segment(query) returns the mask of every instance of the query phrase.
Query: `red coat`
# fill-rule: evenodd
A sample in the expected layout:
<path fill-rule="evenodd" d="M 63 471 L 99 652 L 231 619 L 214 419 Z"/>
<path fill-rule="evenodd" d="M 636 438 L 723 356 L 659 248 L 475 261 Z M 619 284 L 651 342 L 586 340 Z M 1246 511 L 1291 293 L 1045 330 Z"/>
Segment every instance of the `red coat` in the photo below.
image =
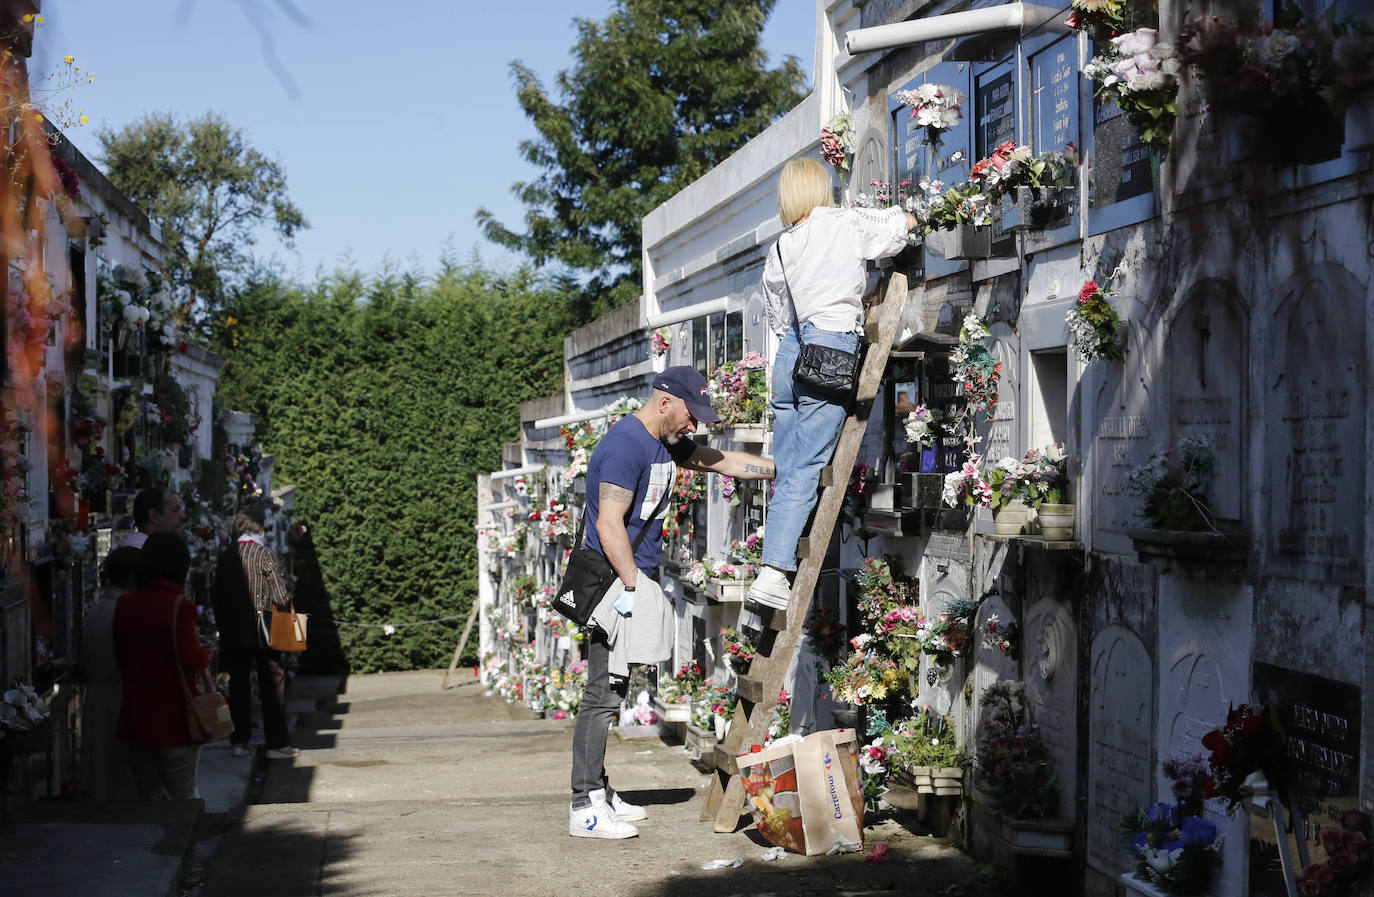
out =
<path fill-rule="evenodd" d="M 117 733 L 120 740 L 132 744 L 168 746 L 184 746 L 192 743 L 186 721 L 186 696 L 177 679 L 177 659 L 173 653 L 173 605 L 177 604 L 175 644 L 188 685 L 192 685 L 194 676 L 209 667 L 209 654 L 199 641 L 196 629 L 197 607 L 183 597 L 183 590 L 167 580 L 154 580 L 118 598 L 113 623 L 115 649 L 123 677 L 124 689 Z"/>

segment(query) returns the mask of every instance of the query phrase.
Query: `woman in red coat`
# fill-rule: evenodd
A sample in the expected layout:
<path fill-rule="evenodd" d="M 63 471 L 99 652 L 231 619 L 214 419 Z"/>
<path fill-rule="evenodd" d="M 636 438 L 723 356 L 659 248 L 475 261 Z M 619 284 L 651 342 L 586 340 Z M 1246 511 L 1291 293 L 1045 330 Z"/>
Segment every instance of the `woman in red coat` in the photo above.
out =
<path fill-rule="evenodd" d="M 153 533 L 142 546 L 133 590 L 118 598 L 113 624 L 115 648 L 123 677 L 124 689 L 118 727 L 118 739 L 129 744 L 137 789 L 141 799 L 189 799 L 195 797 L 199 744 L 192 743 L 186 717 L 187 694 L 178 678 L 178 666 L 187 686 L 194 690 L 194 677 L 209 666 L 209 654 L 199 641 L 196 628 L 197 607 L 183 596 L 191 559 L 186 543 L 176 533 Z"/>

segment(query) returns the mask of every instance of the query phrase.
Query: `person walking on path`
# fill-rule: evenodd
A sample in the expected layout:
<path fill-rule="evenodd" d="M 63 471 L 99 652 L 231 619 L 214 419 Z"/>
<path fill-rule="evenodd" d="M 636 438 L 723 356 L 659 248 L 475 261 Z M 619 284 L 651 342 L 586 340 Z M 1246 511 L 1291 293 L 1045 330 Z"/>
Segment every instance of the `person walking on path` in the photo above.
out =
<path fill-rule="evenodd" d="M 221 665 L 229 676 L 229 704 L 235 732 L 231 735 L 231 753 L 240 757 L 250 753 L 253 701 L 252 675 L 256 674 L 261 704 L 266 753 L 270 759 L 288 759 L 299 755 L 299 749 L 290 746 L 285 710 L 285 674 L 280 654 L 266 646 L 264 613 L 291 606 L 278 566 L 277 556 L 265 543 L 265 513 L 258 508 L 238 512 L 232 526 L 237 540 L 221 554 L 215 578 L 213 604 L 220 633 Z"/>
<path fill-rule="evenodd" d="M 187 720 L 185 691 L 179 677 L 184 677 L 185 686 L 195 690 L 195 677 L 209 666 L 210 656 L 196 634 L 197 607 L 183 595 L 190 564 L 190 552 L 185 542 L 175 533 L 152 533 L 140 550 L 134 589 L 117 599 L 113 622 L 115 652 L 124 682 L 117 736 L 129 745 L 138 797 L 146 800 L 195 798 L 200 745 L 192 741 Z"/>
<path fill-rule="evenodd" d="M 792 374 L 802 345 L 816 344 L 849 352 L 857 351 L 867 277 L 866 261 L 894 255 L 907 245 L 906 233 L 920 222 L 902 209 L 834 208 L 830 173 L 818 160 L 805 158 L 788 161 L 780 176 L 777 205 L 785 230 L 764 262 L 763 283 L 769 327 L 782 339 L 773 366 L 770 405 L 774 416 L 773 449 L 778 475 L 769 507 L 760 571 L 747 596 L 751 603 L 784 610 L 790 599 L 790 577 L 797 569 L 796 547 L 816 501 L 820 471 L 831 459 L 847 412 L 845 405 L 825 398 L 793 380 Z"/>
<path fill-rule="evenodd" d="M 183 506 L 175 490 L 164 486 L 144 488 L 135 495 L 132 512 L 136 529 L 119 540 L 116 548 L 128 547 L 141 548 L 149 535 L 155 532 L 178 532 L 185 518 Z"/>
<path fill-rule="evenodd" d="M 662 522 L 669 505 L 662 499 L 674 489 L 678 465 L 694 471 L 719 473 L 741 479 L 767 479 L 775 475 L 772 461 L 746 452 L 725 452 L 695 443 L 692 438 L 700 422 L 711 423 L 720 419 L 710 405 L 707 381 L 694 368 L 677 365 L 656 375 L 648 403 L 610 428 L 592 454 L 587 471 L 586 547 L 602 552 L 616 572 L 621 589 L 613 587 L 615 612 L 626 618 L 636 613 L 637 593 L 645 591 L 647 601 L 664 602 L 657 585 L 662 549 Z M 632 822 L 648 818 L 645 809 L 625 802 L 610 786 L 604 766 L 609 725 L 616 719 L 629 680 L 611 675 L 611 650 L 604 631 L 594 627 L 587 649 L 587 682 L 574 729 L 569 835 L 590 838 L 629 838 L 639 834 Z M 640 615 L 654 618 L 660 608 L 644 606 Z M 636 549 L 631 545 L 645 527 L 650 527 Z M 671 630 L 660 637 L 665 641 L 671 638 Z"/>
<path fill-rule="evenodd" d="M 95 801 L 117 801 L 134 799 L 135 789 L 131 774 L 128 746 L 116 738 L 122 700 L 123 683 L 115 651 L 114 618 L 118 599 L 132 588 L 140 556 L 139 548 L 123 547 L 109 552 L 101 568 L 102 586 L 96 601 L 85 614 L 82 639 L 82 662 L 85 678 L 86 693 L 82 705 L 82 731 L 83 737 L 82 770 L 86 793 Z"/>

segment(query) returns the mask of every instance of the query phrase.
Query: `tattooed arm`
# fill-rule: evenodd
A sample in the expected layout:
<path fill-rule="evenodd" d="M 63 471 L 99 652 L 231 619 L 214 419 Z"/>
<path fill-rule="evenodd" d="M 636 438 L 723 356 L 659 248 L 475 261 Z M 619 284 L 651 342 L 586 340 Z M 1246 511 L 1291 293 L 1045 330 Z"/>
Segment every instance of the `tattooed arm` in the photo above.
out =
<path fill-rule="evenodd" d="M 610 482 L 602 482 L 599 486 L 599 506 L 596 529 L 602 551 L 624 584 L 632 589 L 637 581 L 638 573 L 625 523 L 634 499 L 634 491 Z"/>
<path fill-rule="evenodd" d="M 734 451 L 723 451 L 707 446 L 698 445 L 693 453 L 681 466 L 700 472 L 712 472 L 746 480 L 771 479 L 775 477 L 775 467 L 772 459 L 746 452 Z"/>

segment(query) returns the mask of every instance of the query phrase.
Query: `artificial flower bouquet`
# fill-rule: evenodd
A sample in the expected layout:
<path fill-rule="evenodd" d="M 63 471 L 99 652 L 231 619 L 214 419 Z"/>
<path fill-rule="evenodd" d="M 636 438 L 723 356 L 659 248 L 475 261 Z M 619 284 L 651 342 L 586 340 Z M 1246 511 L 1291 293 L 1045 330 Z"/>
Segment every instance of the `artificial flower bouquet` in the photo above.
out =
<path fill-rule="evenodd" d="M 1053 761 L 1036 725 L 1031 720 L 1023 684 L 1001 681 L 987 688 L 981 700 L 985 720 L 974 760 L 975 779 L 990 793 L 997 811 L 1011 819 L 1042 819 L 1052 817 L 1058 809 L 1059 793 Z"/>
<path fill-rule="evenodd" d="M 947 666 L 957 657 L 962 656 L 970 646 L 973 633 L 972 619 L 977 612 L 978 602 L 972 599 L 954 599 L 947 604 L 945 610 L 928 619 L 916 630 L 915 637 L 923 652 L 932 657 L 934 661 L 942 666 Z"/>
<path fill-rule="evenodd" d="M 961 765 L 964 759 L 963 750 L 958 746 L 952 716 L 939 714 L 928 707 L 923 707 L 911 718 L 893 724 L 891 741 L 892 753 L 889 758 L 894 767 L 907 770 L 917 767 L 949 768 Z"/>
<path fill-rule="evenodd" d="M 738 361 L 722 363 L 712 374 L 708 381 L 711 401 L 720 418 L 719 424 L 712 425 L 721 428 L 738 425 L 760 423 L 768 406 L 768 392 L 766 372 L 767 361 L 761 354 L 751 351 Z"/>
<path fill-rule="evenodd" d="M 910 90 L 900 90 L 893 97 L 902 106 L 911 110 L 910 115 L 915 121 L 917 127 L 925 130 L 925 143 L 937 148 L 942 141 L 943 133 L 957 125 L 962 117 L 962 105 L 965 99 L 962 93 L 949 86 L 927 83 Z"/>
<path fill-rule="evenodd" d="M 49 734 L 50 707 L 31 685 L 21 683 L 4 691 L 0 696 L 0 752 L 6 752 L 13 756 L 41 750 Z"/>
<path fill-rule="evenodd" d="M 1149 526 L 1155 529 L 1212 532 L 1217 531 L 1217 520 L 1210 503 L 1210 484 L 1215 464 L 1215 453 L 1209 437 L 1184 437 L 1174 449 L 1154 451 L 1144 464 L 1132 471 L 1127 478 L 1127 487 L 1144 498 L 1141 515 Z"/>
<path fill-rule="evenodd" d="M 919 404 L 909 412 L 903 422 L 903 428 L 908 443 L 925 448 L 929 448 L 933 446 L 941 431 L 939 425 L 943 415 L 937 410 L 929 409 L 923 404 Z"/>
<path fill-rule="evenodd" d="M 1084 68 L 1084 74 L 1096 82 L 1095 92 L 1098 98 L 1109 100 L 1117 105 L 1145 144 L 1166 153 L 1171 142 L 1177 107 L 1179 60 L 1173 45 L 1158 43 L 1156 29 L 1141 28 L 1113 37 L 1103 54 L 1095 56 Z"/>
<path fill-rule="evenodd" d="M 1098 358 L 1115 362 L 1123 362 L 1126 350 L 1125 335 L 1120 317 L 1110 301 L 1114 291 L 1109 277 L 1101 286 L 1091 278 L 1081 286 L 1077 301 L 1065 316 L 1070 332 L 1070 343 L 1076 355 L 1085 362 Z"/>
<path fill-rule="evenodd" d="M 1123 820 L 1123 836 L 1129 840 L 1132 853 L 1138 859 L 1135 877 L 1169 894 L 1180 895 L 1198 895 L 1206 893 L 1209 886 L 1212 867 L 1220 863 L 1220 843 L 1215 822 L 1197 816 L 1184 814 L 1179 805 L 1157 802 L 1151 804 L 1143 811 L 1135 811 Z"/>
<path fill-rule="evenodd" d="M 691 661 L 682 664 L 670 680 L 661 684 L 658 693 L 658 699 L 664 704 L 687 704 L 697 699 L 704 688 L 705 682 L 703 670 L 699 664 Z"/>
<path fill-rule="evenodd" d="M 730 557 L 742 565 L 757 565 L 761 563 L 765 531 L 765 526 L 761 526 L 741 540 L 732 541 L 729 550 Z"/>
<path fill-rule="evenodd" d="M 739 671 L 747 670 L 757 652 L 755 645 L 732 627 L 724 627 L 720 631 L 721 646 L 726 658 L 732 667 Z"/>
<path fill-rule="evenodd" d="M 852 652 L 845 661 L 829 669 L 823 677 L 831 687 L 832 697 L 837 701 L 858 705 L 880 703 L 888 698 L 889 694 L 899 688 L 901 681 L 896 663 L 870 646 L 874 638 L 866 632 L 851 640 Z"/>
<path fill-rule="evenodd" d="M 1201 740 L 1203 747 L 1212 753 L 1207 757 L 1212 776 L 1205 782 L 1205 798 L 1219 798 L 1225 802 L 1228 814 L 1234 814 L 1250 795 L 1245 781 L 1253 773 L 1262 773 L 1272 786 L 1278 787 L 1284 754 L 1284 738 L 1275 713 L 1271 708 L 1261 705 L 1242 704 L 1229 709 L 1224 725 L 1207 733 Z"/>
<path fill-rule="evenodd" d="M 1357 809 L 1347 809 L 1342 814 L 1338 825 L 1321 827 L 1320 842 L 1327 857 L 1326 862 L 1309 864 L 1303 871 L 1298 883 L 1299 897 L 1344 897 L 1360 893 L 1359 884 L 1367 881 L 1374 864 L 1374 832 L 1369 815 Z"/>
<path fill-rule="evenodd" d="M 837 114 L 821 129 L 821 158 L 832 166 L 842 182 L 847 184 L 851 170 L 851 158 L 854 152 L 854 130 L 850 114 Z"/>
<path fill-rule="evenodd" d="M 994 510 L 1014 500 L 1020 500 L 1035 508 L 1046 502 L 1053 504 L 1061 503 L 1067 490 L 1066 459 L 1051 460 L 1049 454 L 1038 449 L 1031 449 L 1022 460 L 1008 457 L 999 460 L 988 476 L 987 483 L 991 492 L 991 506 Z"/>

